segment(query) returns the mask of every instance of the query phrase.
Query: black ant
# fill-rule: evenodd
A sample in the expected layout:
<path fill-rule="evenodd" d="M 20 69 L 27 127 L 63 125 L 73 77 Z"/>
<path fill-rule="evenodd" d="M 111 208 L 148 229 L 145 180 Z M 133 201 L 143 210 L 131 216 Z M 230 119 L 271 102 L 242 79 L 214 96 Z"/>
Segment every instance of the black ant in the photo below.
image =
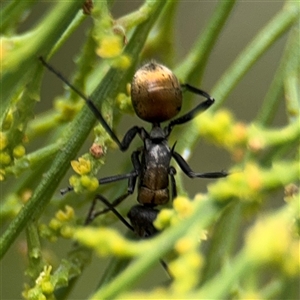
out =
<path fill-rule="evenodd" d="M 175 177 L 176 171 L 174 167 L 170 165 L 171 157 L 175 160 L 184 173 L 191 178 L 218 178 L 225 177 L 230 173 L 224 172 L 195 173 L 181 155 L 174 150 L 175 144 L 170 149 L 167 140 L 174 126 L 183 124 L 188 122 L 210 107 L 216 101 L 209 94 L 188 84 L 180 84 L 173 72 L 166 67 L 153 61 L 146 64 L 136 71 L 131 86 L 131 98 L 134 109 L 138 117 L 152 124 L 152 128 L 149 133 L 145 128 L 136 126 L 128 130 L 121 142 L 103 117 L 90 98 L 84 95 L 71 84 L 58 72 L 40 57 L 41 62 L 73 90 L 83 99 L 110 136 L 117 144 L 121 151 L 126 151 L 137 134 L 143 142 L 143 146 L 134 151 L 131 156 L 133 170 L 129 173 L 107 177 L 99 179 L 99 184 L 103 184 L 128 179 L 127 192 L 117 198 L 111 203 L 101 195 L 96 196 L 89 211 L 85 224 L 89 223 L 101 214 L 111 211 L 130 229 L 143 238 L 153 236 L 158 230 L 152 225 L 159 211 L 156 206 L 166 204 L 171 197 L 172 201 L 177 195 Z M 180 112 L 182 103 L 182 93 L 184 89 L 207 99 L 187 113 L 180 117 L 170 120 Z M 133 206 L 127 215 L 130 221 L 131 226 L 114 208 L 134 192 L 137 178 L 138 180 L 138 194 L 137 199 L 140 204 Z M 95 206 L 98 200 L 104 203 L 108 207 L 95 213 Z M 73 190 L 72 186 L 61 191 L 62 195 Z M 161 122 L 172 120 L 165 127 L 161 128 Z M 171 184 L 169 192 L 169 179 Z"/>

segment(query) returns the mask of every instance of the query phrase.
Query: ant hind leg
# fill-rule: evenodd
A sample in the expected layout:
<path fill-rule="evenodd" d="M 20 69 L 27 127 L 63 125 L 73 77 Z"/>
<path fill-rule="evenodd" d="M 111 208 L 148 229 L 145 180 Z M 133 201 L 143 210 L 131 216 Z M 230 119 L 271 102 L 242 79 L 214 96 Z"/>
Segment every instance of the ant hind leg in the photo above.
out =
<path fill-rule="evenodd" d="M 129 196 L 132 193 L 128 192 L 124 194 L 117 198 L 111 203 L 103 196 L 99 194 L 95 197 L 90 208 L 86 219 L 84 223 L 84 225 L 88 225 L 89 224 L 97 217 L 110 211 L 112 211 L 118 218 L 123 224 L 131 230 L 134 231 L 133 227 L 123 218 L 123 216 L 114 208 Z M 97 212 L 95 212 L 95 208 L 96 204 L 99 200 L 100 201 L 108 208 L 106 208 Z"/>
<path fill-rule="evenodd" d="M 133 170 L 133 172 L 124 175 L 127 176 L 131 174 L 128 179 L 128 185 L 127 192 L 117 198 L 111 203 L 104 197 L 103 196 L 99 194 L 95 197 L 89 210 L 89 212 L 85 221 L 85 225 L 87 225 L 91 223 L 96 217 L 107 212 L 112 211 L 129 229 L 133 230 L 132 226 L 114 209 L 118 205 L 134 192 L 134 190 L 136 182 L 137 174 L 136 175 Z M 97 201 L 100 201 L 106 205 L 106 208 L 100 211 L 96 212 L 95 213 L 95 208 Z M 104 179 L 98 181 L 104 183 L 110 182 L 114 182 L 116 180 L 114 180 L 117 176 L 111 176 L 113 177 L 108 177 Z M 113 179 L 112 181 L 110 180 L 106 181 L 104 180 L 108 178 Z M 120 179 L 122 175 L 119 175 Z"/>

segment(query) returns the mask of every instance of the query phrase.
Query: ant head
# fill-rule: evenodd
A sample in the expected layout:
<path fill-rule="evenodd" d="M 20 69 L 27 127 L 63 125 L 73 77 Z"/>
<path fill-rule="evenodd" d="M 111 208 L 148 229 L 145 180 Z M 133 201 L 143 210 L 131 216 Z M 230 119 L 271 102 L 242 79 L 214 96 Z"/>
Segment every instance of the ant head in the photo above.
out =
<path fill-rule="evenodd" d="M 169 120 L 179 113 L 182 103 L 182 93 L 180 84 L 177 78 L 173 73 L 173 72 L 166 67 L 155 62 L 151 62 L 138 69 L 133 78 L 131 86 L 131 97 L 133 106 L 137 115 L 144 120 L 151 123 L 158 123 Z"/>

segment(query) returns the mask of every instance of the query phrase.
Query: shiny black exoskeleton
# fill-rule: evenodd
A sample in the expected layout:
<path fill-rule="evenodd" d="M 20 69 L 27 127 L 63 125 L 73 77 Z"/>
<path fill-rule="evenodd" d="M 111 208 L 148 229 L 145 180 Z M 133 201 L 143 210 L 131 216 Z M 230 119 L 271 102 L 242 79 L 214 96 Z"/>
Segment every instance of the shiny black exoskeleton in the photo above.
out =
<path fill-rule="evenodd" d="M 142 146 L 132 153 L 131 158 L 133 170 L 129 173 L 107 177 L 99 179 L 99 183 L 103 184 L 128 179 L 128 185 L 127 192 L 110 203 L 103 195 L 97 195 L 93 202 L 85 223 L 89 223 L 97 216 L 109 211 L 114 212 L 125 225 L 143 238 L 154 235 L 157 231 L 153 225 L 155 219 L 159 211 L 155 206 L 166 204 L 170 199 L 174 199 L 177 195 L 175 178 L 176 170 L 169 164 L 173 157 L 184 173 L 191 178 L 219 178 L 228 176 L 228 172 L 194 173 L 182 156 L 174 150 L 175 146 L 169 147 L 167 140 L 174 126 L 186 123 L 208 108 L 215 102 L 211 96 L 203 91 L 187 84 L 181 84 L 171 70 L 155 62 L 151 62 L 143 66 L 135 73 L 131 86 L 131 97 L 133 106 L 138 117 L 152 124 L 152 128 L 149 133 L 142 127 L 135 126 L 128 130 L 121 142 L 90 99 L 86 97 L 41 58 L 42 63 L 53 72 L 83 98 L 96 117 L 122 151 L 126 151 L 137 134 L 143 142 Z M 192 110 L 180 117 L 173 119 L 181 110 L 183 89 L 206 98 Z M 131 225 L 119 214 L 115 207 L 134 192 L 137 178 L 138 180 L 138 194 L 137 199 L 140 204 L 133 206 L 127 215 L 130 220 Z M 108 207 L 100 211 L 95 211 L 95 206 L 98 201 L 102 202 Z M 161 127 L 161 122 L 171 120 L 165 127 Z M 62 191 L 64 193 L 72 190 L 72 186 Z"/>

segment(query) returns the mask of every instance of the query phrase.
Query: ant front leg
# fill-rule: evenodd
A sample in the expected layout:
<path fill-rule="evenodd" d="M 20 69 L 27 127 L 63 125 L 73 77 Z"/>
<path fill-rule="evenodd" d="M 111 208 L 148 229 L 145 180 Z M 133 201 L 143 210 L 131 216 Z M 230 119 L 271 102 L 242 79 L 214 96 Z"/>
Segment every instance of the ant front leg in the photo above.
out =
<path fill-rule="evenodd" d="M 149 137 L 149 135 L 145 129 L 143 127 L 133 126 L 132 128 L 128 130 L 119 145 L 120 150 L 122 151 L 126 151 L 137 134 L 139 134 L 139 135 L 143 141 L 147 138 Z"/>
<path fill-rule="evenodd" d="M 165 130 L 166 130 L 166 137 L 167 135 L 168 137 L 172 130 L 175 125 L 179 125 L 188 122 L 194 118 L 199 114 L 203 112 L 209 108 L 215 101 L 216 100 L 209 95 L 209 94 L 204 91 L 194 87 L 188 84 L 182 84 L 181 87 L 195 94 L 205 97 L 206 99 L 205 101 L 199 104 L 193 109 L 187 113 L 182 116 L 170 121 Z"/>
<path fill-rule="evenodd" d="M 188 177 L 193 178 L 221 178 L 226 177 L 230 174 L 229 173 L 224 171 L 218 172 L 217 172 L 197 173 L 192 170 L 188 164 L 179 153 L 175 152 L 172 152 L 172 155 L 182 170 Z"/>

